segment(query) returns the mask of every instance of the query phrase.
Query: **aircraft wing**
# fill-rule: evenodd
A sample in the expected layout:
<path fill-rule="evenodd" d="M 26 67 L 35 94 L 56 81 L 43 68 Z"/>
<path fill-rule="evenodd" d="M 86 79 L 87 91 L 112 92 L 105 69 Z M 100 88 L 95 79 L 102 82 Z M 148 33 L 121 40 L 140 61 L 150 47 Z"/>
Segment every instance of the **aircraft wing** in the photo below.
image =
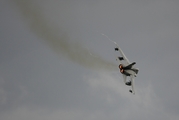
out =
<path fill-rule="evenodd" d="M 134 80 L 134 75 L 129 76 L 131 77 L 131 82 L 132 84 L 131 85 L 132 89 L 132 93 L 135 94 L 134 85 L 135 85 Z"/>
<path fill-rule="evenodd" d="M 116 42 L 114 42 L 116 45 L 118 49 L 118 50 L 122 56 L 125 61 L 129 64 L 130 64 L 129 60 L 127 58 L 120 47 L 118 45 Z"/>

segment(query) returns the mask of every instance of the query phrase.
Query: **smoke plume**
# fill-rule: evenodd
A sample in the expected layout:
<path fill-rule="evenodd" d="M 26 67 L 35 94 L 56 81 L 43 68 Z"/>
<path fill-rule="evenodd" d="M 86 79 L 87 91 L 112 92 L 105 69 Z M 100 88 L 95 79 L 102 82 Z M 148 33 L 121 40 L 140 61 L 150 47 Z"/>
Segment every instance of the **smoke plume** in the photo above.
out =
<path fill-rule="evenodd" d="M 35 5 L 31 3 L 27 0 L 15 0 L 15 2 L 19 9 L 22 15 L 29 27 L 31 31 L 39 37 L 46 41 L 53 49 L 56 52 L 66 57 L 72 61 L 81 65 L 88 68 L 95 69 L 100 70 L 98 69 L 109 70 L 114 70 L 116 69 L 116 65 L 105 60 L 98 55 L 93 53 L 88 49 L 83 47 L 79 42 L 71 42 L 68 37 L 68 34 L 64 34 L 58 33 L 60 30 L 60 28 L 58 29 L 47 22 L 47 21 L 43 15 L 38 8 L 39 7 L 35 7 Z"/>

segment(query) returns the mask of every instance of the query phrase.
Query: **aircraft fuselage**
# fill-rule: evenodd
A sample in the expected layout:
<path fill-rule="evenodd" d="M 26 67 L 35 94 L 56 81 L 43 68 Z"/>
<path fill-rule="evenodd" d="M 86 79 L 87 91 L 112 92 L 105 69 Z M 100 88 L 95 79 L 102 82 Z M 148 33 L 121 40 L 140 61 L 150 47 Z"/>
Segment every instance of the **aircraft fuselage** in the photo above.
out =
<path fill-rule="evenodd" d="M 131 64 L 127 66 L 125 66 L 122 64 L 119 65 L 120 72 L 125 75 L 128 76 L 130 76 L 132 73 L 135 77 L 138 72 L 138 69 L 134 68 L 131 67 L 135 64 L 135 62 Z"/>

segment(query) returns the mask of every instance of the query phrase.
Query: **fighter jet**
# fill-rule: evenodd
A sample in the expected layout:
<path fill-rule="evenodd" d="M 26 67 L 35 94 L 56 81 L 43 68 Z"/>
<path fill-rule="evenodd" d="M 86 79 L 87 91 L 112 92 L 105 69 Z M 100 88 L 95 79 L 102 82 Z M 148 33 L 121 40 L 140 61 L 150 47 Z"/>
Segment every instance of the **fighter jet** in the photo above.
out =
<path fill-rule="evenodd" d="M 133 88 L 128 91 L 132 93 L 135 94 L 134 85 L 134 77 L 136 77 L 139 71 L 139 69 L 134 67 L 134 66 L 136 63 L 137 62 L 130 63 L 129 61 L 121 49 L 116 42 L 114 42 L 116 45 L 115 51 L 120 52 L 121 56 L 118 56 L 116 60 L 119 62 L 119 68 L 120 72 L 123 76 L 124 82 L 127 86 L 132 86 L 130 87 Z M 129 81 L 128 79 L 127 81 L 127 77 L 130 77 Z"/>

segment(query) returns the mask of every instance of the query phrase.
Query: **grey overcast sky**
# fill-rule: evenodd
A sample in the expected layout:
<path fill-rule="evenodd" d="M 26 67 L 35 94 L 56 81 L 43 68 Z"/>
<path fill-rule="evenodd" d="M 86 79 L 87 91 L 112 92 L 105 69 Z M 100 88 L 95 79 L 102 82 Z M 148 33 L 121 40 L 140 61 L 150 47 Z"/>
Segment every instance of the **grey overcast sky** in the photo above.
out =
<path fill-rule="evenodd" d="M 175 120 L 179 119 L 179 80 L 178 76 L 179 72 L 179 1 L 177 0 L 0 0 L 0 86 L 0 120 L 132 120 Z M 122 77 L 118 69 L 118 64 L 115 60 L 117 55 L 114 50 L 115 45 L 109 41 L 103 34 L 107 35 L 112 40 L 117 42 L 131 62 L 135 61 L 140 71 L 135 80 L 136 95 L 128 93 L 129 87 L 124 85 Z"/>

